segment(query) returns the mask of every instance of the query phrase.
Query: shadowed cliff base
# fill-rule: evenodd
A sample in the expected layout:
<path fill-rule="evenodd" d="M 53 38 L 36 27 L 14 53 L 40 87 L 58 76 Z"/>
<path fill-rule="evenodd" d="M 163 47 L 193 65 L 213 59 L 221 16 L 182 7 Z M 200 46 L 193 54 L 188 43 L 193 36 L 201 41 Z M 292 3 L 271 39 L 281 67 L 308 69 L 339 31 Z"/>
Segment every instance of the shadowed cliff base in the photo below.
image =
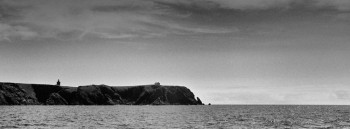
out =
<path fill-rule="evenodd" d="M 187 88 L 183 86 L 164 86 L 156 84 L 152 85 L 128 86 L 121 86 L 93 85 L 74 87 L 53 85 L 39 84 L 4 83 L 0 83 L 0 105 L 119 105 L 117 104 L 124 105 L 201 105 L 203 104 L 199 98 L 195 99 L 194 94 Z"/>

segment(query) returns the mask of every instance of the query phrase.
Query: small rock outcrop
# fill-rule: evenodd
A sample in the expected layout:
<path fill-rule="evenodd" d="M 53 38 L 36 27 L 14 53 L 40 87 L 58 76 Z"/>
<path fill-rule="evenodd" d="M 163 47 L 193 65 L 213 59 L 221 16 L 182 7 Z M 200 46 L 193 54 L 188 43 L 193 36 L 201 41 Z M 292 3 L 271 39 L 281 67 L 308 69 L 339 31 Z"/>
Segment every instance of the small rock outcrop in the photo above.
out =
<path fill-rule="evenodd" d="M 122 86 L 124 87 L 101 85 L 94 85 L 74 87 L 61 86 L 55 85 L 33 84 L 5 83 L 0 83 L 0 105 L 114 105 L 118 104 L 129 105 L 202 105 L 202 101 L 198 97 L 195 99 L 194 95 L 188 88 L 181 86 L 163 86 L 159 84 L 150 85 L 132 86 Z"/>
<path fill-rule="evenodd" d="M 199 97 L 197 97 L 197 103 L 203 105 L 204 105 Z"/>
<path fill-rule="evenodd" d="M 61 94 L 56 93 L 52 93 L 46 101 L 46 104 L 49 105 L 67 105 L 69 104 L 64 98 L 59 95 Z"/>

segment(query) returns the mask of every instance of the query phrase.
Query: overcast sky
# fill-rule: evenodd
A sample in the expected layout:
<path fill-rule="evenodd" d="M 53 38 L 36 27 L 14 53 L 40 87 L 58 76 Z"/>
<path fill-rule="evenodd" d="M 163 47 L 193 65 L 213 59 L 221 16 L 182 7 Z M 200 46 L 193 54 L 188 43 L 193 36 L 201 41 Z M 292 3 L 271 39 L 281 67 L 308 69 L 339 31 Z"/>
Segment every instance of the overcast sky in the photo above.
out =
<path fill-rule="evenodd" d="M 0 81 L 5 82 L 39 83 L 54 84 L 59 77 L 63 85 L 75 86 L 93 84 L 105 84 L 115 86 L 149 84 L 158 81 L 162 84 L 187 86 L 191 90 L 206 103 L 225 104 L 350 104 L 350 0 L 345 0 L 0 0 Z"/>

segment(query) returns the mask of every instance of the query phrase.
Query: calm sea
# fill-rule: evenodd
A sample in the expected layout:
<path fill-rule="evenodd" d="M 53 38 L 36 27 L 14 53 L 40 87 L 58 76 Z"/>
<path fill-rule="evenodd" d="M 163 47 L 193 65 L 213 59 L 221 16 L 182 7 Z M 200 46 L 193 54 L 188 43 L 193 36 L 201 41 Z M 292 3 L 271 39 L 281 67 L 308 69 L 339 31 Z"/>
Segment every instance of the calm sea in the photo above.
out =
<path fill-rule="evenodd" d="M 115 106 L 0 106 L 0 128 L 225 128 L 286 128 L 350 128 L 350 106 L 320 106 L 274 105 L 232 105 L 192 106 L 124 106 L 119 105 Z"/>

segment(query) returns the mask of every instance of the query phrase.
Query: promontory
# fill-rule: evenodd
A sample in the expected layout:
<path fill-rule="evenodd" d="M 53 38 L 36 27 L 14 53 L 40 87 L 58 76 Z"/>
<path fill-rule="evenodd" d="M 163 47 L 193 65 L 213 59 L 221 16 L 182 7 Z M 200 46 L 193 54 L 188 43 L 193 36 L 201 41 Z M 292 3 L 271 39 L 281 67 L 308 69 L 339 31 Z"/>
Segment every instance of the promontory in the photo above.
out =
<path fill-rule="evenodd" d="M 55 85 L 41 84 L 28 84 L 16 83 L 0 82 L 0 105 L 201 105 L 203 104 L 199 98 L 195 98 L 193 93 L 187 88 L 183 86 L 164 86 L 157 83 L 150 85 L 128 86 L 118 86 L 96 85 L 80 86 L 76 87 Z"/>

